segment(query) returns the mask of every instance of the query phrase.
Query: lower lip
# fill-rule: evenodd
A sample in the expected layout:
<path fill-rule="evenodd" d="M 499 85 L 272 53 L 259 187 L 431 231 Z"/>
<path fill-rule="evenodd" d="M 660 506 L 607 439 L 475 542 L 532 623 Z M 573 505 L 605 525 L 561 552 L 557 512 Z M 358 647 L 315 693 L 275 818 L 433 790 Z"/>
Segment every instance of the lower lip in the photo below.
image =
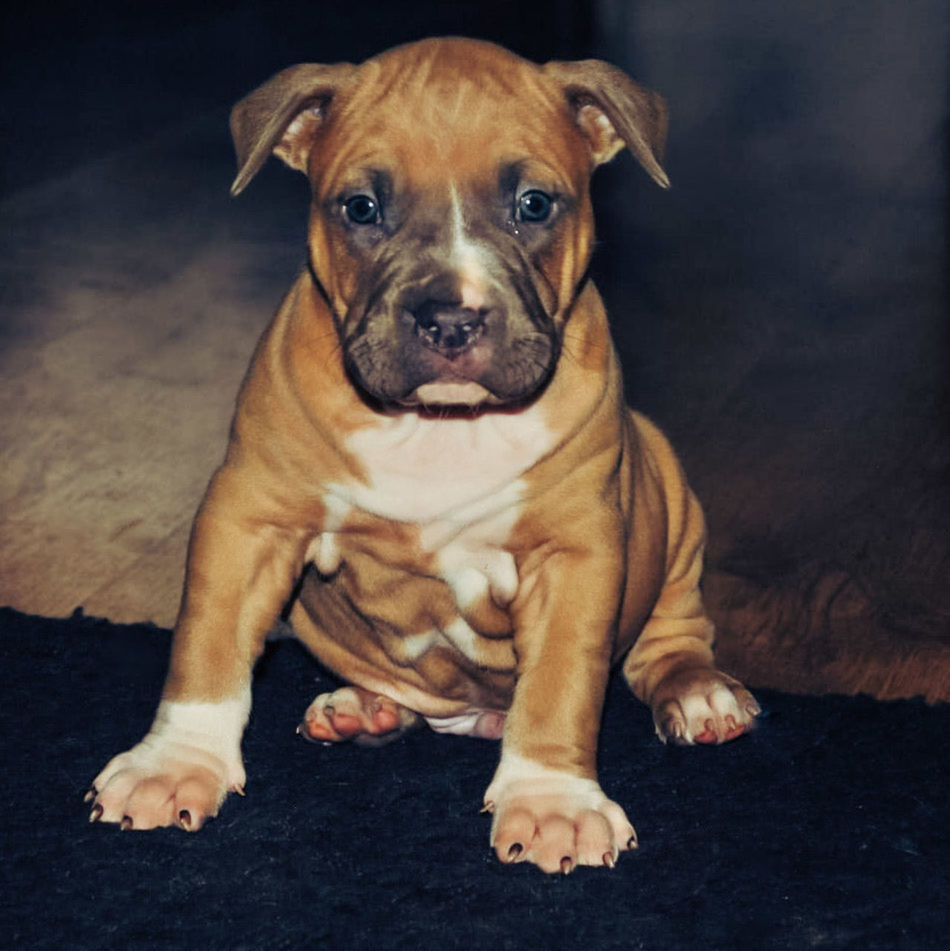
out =
<path fill-rule="evenodd" d="M 434 382 L 419 386 L 405 402 L 411 405 L 438 406 L 476 406 L 491 398 L 489 391 L 479 384 L 472 382 Z"/>

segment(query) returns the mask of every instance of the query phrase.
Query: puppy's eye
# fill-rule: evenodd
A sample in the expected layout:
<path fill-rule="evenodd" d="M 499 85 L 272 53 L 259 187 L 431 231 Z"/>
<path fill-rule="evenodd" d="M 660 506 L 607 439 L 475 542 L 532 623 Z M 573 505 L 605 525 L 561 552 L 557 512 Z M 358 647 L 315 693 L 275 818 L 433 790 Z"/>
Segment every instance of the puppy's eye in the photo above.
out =
<path fill-rule="evenodd" d="M 554 200 L 549 194 L 537 189 L 532 189 L 525 192 L 519 197 L 517 205 L 517 216 L 520 221 L 532 223 L 541 223 L 549 219 L 553 210 Z"/>
<path fill-rule="evenodd" d="M 343 202 L 344 211 L 348 219 L 353 223 L 359 225 L 366 225 L 377 224 L 381 219 L 379 204 L 373 197 L 363 194 L 357 194 Z"/>

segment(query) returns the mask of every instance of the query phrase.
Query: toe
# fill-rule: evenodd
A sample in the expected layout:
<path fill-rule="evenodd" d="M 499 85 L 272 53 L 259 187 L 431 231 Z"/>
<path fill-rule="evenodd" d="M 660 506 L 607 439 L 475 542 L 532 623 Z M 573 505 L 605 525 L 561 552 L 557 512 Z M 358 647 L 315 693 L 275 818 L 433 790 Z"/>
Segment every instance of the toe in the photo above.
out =
<path fill-rule="evenodd" d="M 327 706 L 325 711 L 333 730 L 343 739 L 349 738 L 360 732 L 365 732 L 363 719 L 358 713 L 354 713 L 331 706 Z"/>
<path fill-rule="evenodd" d="M 369 713 L 368 731 L 374 734 L 387 733 L 397 728 L 402 724 L 398 706 L 386 698 L 381 696 L 376 698 L 370 706 Z"/>
<path fill-rule="evenodd" d="M 173 824 L 173 786 L 167 777 L 156 776 L 141 779 L 128 797 L 123 807 L 124 819 L 128 819 L 136 830 L 145 830 Z"/>
<path fill-rule="evenodd" d="M 577 847 L 574 823 L 565 816 L 553 815 L 538 822 L 537 833 L 530 847 L 530 859 L 543 871 L 547 873 L 568 872 L 577 864 Z"/>
<path fill-rule="evenodd" d="M 325 743 L 339 742 L 345 738 L 335 727 L 331 717 L 335 710 L 331 702 L 332 694 L 322 694 L 315 699 L 305 711 L 304 718 L 298 728 L 297 732 L 306 739 L 311 741 Z"/>
<path fill-rule="evenodd" d="M 603 864 L 605 855 L 610 855 L 615 863 L 619 850 L 614 839 L 610 824 L 603 814 L 595 810 L 586 810 L 577 817 L 575 841 L 578 863 L 595 866 Z"/>
<path fill-rule="evenodd" d="M 529 810 L 516 808 L 506 811 L 500 820 L 497 816 L 492 836 L 492 843 L 498 857 L 502 862 L 509 863 L 524 860 L 535 836 L 535 818 Z"/>
<path fill-rule="evenodd" d="M 216 793 L 214 786 L 209 784 L 203 776 L 195 775 L 182 780 L 177 788 L 171 805 L 172 823 L 179 825 L 187 831 L 198 831 L 208 819 L 216 816 L 220 806 L 220 798 Z"/>
<path fill-rule="evenodd" d="M 720 741 L 717 732 L 715 722 L 712 718 L 707 718 L 703 723 L 702 729 L 693 736 L 694 742 L 704 744 L 715 744 Z"/>
<path fill-rule="evenodd" d="M 754 720 L 745 724 L 737 722 L 736 718 L 729 714 L 725 719 L 725 734 L 723 740 L 728 741 L 736 738 L 754 728 Z"/>
<path fill-rule="evenodd" d="M 328 722 L 321 722 L 313 718 L 308 717 L 298 726 L 297 731 L 300 736 L 309 741 L 323 743 L 330 743 L 337 742 L 343 739 L 332 727 Z"/>
<path fill-rule="evenodd" d="M 94 821 L 101 821 L 107 823 L 119 823 L 126 813 L 126 804 L 139 778 L 131 769 L 115 775 L 109 783 L 101 789 L 94 802 L 93 809 L 95 816 Z"/>

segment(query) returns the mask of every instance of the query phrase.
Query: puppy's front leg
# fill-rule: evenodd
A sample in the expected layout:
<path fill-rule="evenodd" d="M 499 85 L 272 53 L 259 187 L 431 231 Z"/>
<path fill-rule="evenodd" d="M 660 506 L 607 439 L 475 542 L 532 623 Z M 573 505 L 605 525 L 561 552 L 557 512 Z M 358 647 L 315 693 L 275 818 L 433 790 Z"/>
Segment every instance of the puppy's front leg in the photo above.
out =
<path fill-rule="evenodd" d="M 282 527 L 260 514 L 267 509 L 254 497 L 253 481 L 244 473 L 225 466 L 214 478 L 195 521 L 189 551 L 186 588 L 173 639 L 169 674 L 152 727 L 141 743 L 112 759 L 94 781 L 91 819 L 120 823 L 123 828 L 145 829 L 176 824 L 191 832 L 216 813 L 229 790 L 243 793 L 245 774 L 239 747 L 251 707 L 251 669 L 303 565 L 306 536 Z"/>
<path fill-rule="evenodd" d="M 522 570 L 520 590 L 515 604 L 518 681 L 506 722 L 500 764 L 485 795 L 486 807 L 493 812 L 491 843 L 502 862 L 531 861 L 544 871 L 569 873 L 577 864 L 614 866 L 620 851 L 635 846 L 635 832 L 621 807 L 607 798 L 596 779 L 596 748 L 622 577 L 622 555 L 617 525 L 588 523 L 589 542 L 536 550 Z"/>

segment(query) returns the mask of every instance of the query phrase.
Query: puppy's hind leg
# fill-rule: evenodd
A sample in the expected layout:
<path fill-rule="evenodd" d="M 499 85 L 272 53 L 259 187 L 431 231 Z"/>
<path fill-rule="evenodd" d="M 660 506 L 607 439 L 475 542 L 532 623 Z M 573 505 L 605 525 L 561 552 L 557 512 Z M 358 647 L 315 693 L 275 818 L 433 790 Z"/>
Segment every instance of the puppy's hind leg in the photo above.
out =
<path fill-rule="evenodd" d="M 738 681 L 715 668 L 713 656 L 714 625 L 705 612 L 699 587 L 703 561 L 705 533 L 703 517 L 699 504 L 691 494 L 687 498 L 683 533 L 678 533 L 681 542 L 653 612 L 622 664 L 624 676 L 633 693 L 651 708 L 657 733 L 661 740 L 686 745 L 698 743 L 719 744 L 738 737 L 754 727 L 755 718 L 761 711 L 753 696 Z"/>

